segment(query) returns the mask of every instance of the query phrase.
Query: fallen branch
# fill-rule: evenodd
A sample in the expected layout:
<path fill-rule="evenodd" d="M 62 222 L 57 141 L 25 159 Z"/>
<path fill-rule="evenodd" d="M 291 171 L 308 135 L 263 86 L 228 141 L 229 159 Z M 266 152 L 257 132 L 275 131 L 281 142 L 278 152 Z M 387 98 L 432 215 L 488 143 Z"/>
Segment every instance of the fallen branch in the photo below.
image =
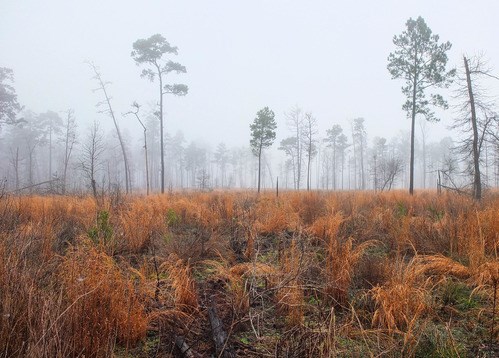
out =
<path fill-rule="evenodd" d="M 441 185 L 439 186 L 445 189 L 457 192 L 459 194 L 465 195 L 469 195 L 469 192 L 467 192 L 461 189 L 454 187 L 450 187 L 442 184 L 438 184 Z"/>
<path fill-rule="evenodd" d="M 28 189 L 42 185 L 47 184 L 52 182 L 56 182 L 60 180 L 58 179 L 52 179 L 54 180 L 50 180 L 46 181 L 31 185 L 21 188 L 12 191 L 9 193 L 13 193 L 27 189 Z"/>

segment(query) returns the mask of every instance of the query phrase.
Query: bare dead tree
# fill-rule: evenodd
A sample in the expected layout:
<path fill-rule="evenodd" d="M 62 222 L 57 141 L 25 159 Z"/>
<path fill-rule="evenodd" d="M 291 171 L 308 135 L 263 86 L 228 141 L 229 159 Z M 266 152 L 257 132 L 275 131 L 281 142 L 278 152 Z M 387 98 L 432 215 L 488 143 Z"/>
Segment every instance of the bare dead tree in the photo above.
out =
<path fill-rule="evenodd" d="M 294 169 L 295 185 L 295 189 L 299 190 L 300 188 L 303 169 L 302 163 L 303 151 L 302 142 L 303 138 L 301 134 L 303 129 L 304 117 L 302 114 L 302 110 L 296 105 L 291 111 L 285 114 L 288 127 L 293 131 L 293 136 L 289 138 L 295 138 L 295 140 L 292 149 L 294 153 L 295 163 Z"/>
<path fill-rule="evenodd" d="M 476 56 L 469 58 L 463 55 L 463 69 L 458 76 L 458 84 L 455 97 L 459 99 L 461 103 L 457 106 L 459 115 L 455 120 L 452 128 L 460 130 L 463 136 L 463 140 L 459 144 L 457 148 L 465 157 L 470 156 L 472 160 L 467 162 L 467 170 L 472 174 L 473 198 L 480 201 L 482 197 L 481 153 L 484 142 L 489 141 L 495 132 L 493 128 L 497 123 L 497 118 L 493 110 L 494 104 L 487 95 L 482 82 L 483 76 L 487 77 L 498 78 L 491 74 L 491 70 L 487 68 L 482 56 Z"/>
<path fill-rule="evenodd" d="M 97 81 L 98 87 L 93 91 L 102 91 L 105 99 L 97 104 L 97 108 L 103 106 L 107 107 L 106 109 L 101 111 L 101 113 L 105 113 L 111 117 L 113 121 L 117 133 L 118 139 L 120 144 L 123 157 L 125 170 L 125 186 L 127 194 L 131 192 L 130 174 L 126 151 L 125 145 L 111 104 L 111 98 L 108 94 L 107 87 L 110 83 L 103 80 L 98 68 L 95 64 L 91 62 L 87 62 L 95 74 L 93 78 Z"/>
<path fill-rule="evenodd" d="M 142 127 L 143 128 L 144 138 L 145 161 L 146 177 L 146 195 L 149 195 L 150 190 L 149 177 L 148 157 L 147 140 L 147 129 L 143 122 L 138 115 L 140 110 L 140 106 L 137 102 L 133 102 L 131 106 L 132 106 L 132 110 L 124 114 L 124 115 L 128 115 L 133 114 L 136 118 Z"/>
<path fill-rule="evenodd" d="M 76 120 L 74 114 L 74 110 L 70 109 L 66 111 L 66 119 L 64 129 L 64 141 L 65 147 L 63 169 L 63 176 L 62 191 L 64 195 L 66 193 L 67 181 L 67 172 L 74 146 L 77 140 L 77 125 Z"/>
<path fill-rule="evenodd" d="M 382 191 L 387 190 L 391 190 L 395 181 L 402 172 L 404 164 L 402 159 L 398 157 L 393 157 L 385 160 L 381 166 L 381 177 L 380 190 Z"/>
<path fill-rule="evenodd" d="M 302 134 L 304 138 L 305 149 L 307 157 L 307 190 L 309 191 L 311 188 L 311 162 L 313 158 L 317 153 L 316 143 L 317 127 L 317 121 L 315 117 L 309 112 L 304 115 L 303 131 Z"/>
<path fill-rule="evenodd" d="M 105 149 L 104 138 L 98 124 L 95 120 L 88 134 L 86 141 L 83 145 L 82 152 L 82 156 L 80 165 L 85 177 L 89 180 L 93 195 L 96 200 L 98 200 L 96 177 L 97 173 L 101 170 L 102 164 L 102 156 Z"/>

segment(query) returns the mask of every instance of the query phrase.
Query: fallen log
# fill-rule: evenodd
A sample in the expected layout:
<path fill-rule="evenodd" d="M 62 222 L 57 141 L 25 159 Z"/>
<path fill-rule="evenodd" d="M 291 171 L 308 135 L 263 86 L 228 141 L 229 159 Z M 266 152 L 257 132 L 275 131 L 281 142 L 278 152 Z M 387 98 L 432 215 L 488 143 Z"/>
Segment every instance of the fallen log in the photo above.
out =
<path fill-rule="evenodd" d="M 210 305 L 208 309 L 208 314 L 211 327 L 212 331 L 212 335 L 215 346 L 217 357 L 230 358 L 235 358 L 236 355 L 233 349 L 228 343 L 228 334 L 224 331 L 222 322 L 218 315 L 214 299 L 212 297 L 210 300 Z"/>

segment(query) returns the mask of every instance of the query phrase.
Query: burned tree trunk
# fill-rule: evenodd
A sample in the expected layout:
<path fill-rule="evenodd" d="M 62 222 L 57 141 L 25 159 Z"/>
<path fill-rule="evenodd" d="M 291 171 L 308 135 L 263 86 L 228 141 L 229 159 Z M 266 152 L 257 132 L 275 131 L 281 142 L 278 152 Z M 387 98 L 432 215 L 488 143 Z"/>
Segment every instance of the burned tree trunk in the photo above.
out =
<path fill-rule="evenodd" d="M 228 337 L 227 333 L 223 330 L 223 323 L 218 315 L 215 302 L 213 298 L 211 298 L 210 306 L 208 309 L 208 314 L 211 327 L 212 331 L 212 335 L 215 346 L 216 352 L 218 357 L 229 358 L 234 358 L 236 355 L 232 348 L 228 343 Z"/>

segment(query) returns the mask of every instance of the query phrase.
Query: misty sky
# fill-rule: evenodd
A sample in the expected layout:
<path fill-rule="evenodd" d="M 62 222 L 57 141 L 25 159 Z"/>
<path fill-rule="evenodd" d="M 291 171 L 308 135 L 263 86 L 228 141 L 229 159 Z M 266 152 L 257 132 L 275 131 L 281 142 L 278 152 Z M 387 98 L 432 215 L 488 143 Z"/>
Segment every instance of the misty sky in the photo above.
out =
<path fill-rule="evenodd" d="M 90 70 L 83 60 L 93 60 L 100 68 L 105 79 L 112 82 L 110 88 L 116 113 L 126 112 L 134 99 L 145 105 L 157 102 L 157 85 L 140 78 L 140 70 L 130 56 L 133 41 L 159 32 L 172 44 L 179 47 L 179 56 L 173 58 L 187 67 L 187 75 L 172 76 L 170 82 L 186 83 L 190 92 L 185 98 L 166 97 L 166 131 L 173 133 L 181 129 L 189 141 L 201 139 L 213 144 L 223 141 L 230 145 L 248 145 L 250 123 L 259 109 L 267 105 L 275 111 L 278 124 L 278 140 L 288 135 L 285 125 L 284 113 L 296 104 L 318 117 L 321 135 L 335 123 L 343 125 L 349 134 L 349 119 L 365 117 L 369 137 L 397 135 L 400 130 L 408 131 L 410 124 L 402 110 L 401 81 L 391 80 L 386 68 L 388 53 L 394 49 L 392 37 L 402 32 L 409 17 L 423 16 L 433 32 L 452 42 L 453 48 L 449 55 L 451 65 L 460 67 L 462 54 L 486 53 L 490 66 L 499 71 L 499 26 L 497 20 L 499 0 L 463 1 L 449 0 L 387 1 L 284 1 L 280 0 L 146 1 L 0 0 L 0 67 L 13 68 L 19 101 L 28 109 L 38 112 L 49 110 L 62 111 L 73 107 L 80 123 L 86 124 L 97 118 L 111 129 L 111 120 L 96 112 L 95 104 L 102 98 L 91 90 L 95 87 Z M 447 111 L 441 124 L 429 126 L 434 138 L 444 135 L 453 113 Z M 124 118 L 119 123 L 125 123 L 129 134 L 139 133 L 141 127 L 131 118 Z M 499 95 L 499 85 L 494 85 L 493 95 Z"/>

